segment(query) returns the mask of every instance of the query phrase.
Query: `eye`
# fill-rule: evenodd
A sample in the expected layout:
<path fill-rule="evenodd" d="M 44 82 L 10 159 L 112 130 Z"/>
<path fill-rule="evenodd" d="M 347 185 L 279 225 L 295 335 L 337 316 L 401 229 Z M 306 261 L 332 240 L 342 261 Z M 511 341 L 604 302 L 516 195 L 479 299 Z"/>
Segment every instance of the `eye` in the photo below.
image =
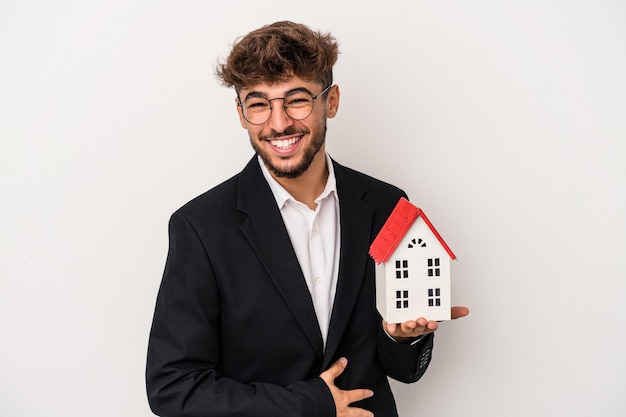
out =
<path fill-rule="evenodd" d="M 286 106 L 293 107 L 297 107 L 309 105 L 312 101 L 310 96 L 306 94 L 300 93 L 289 96 L 285 99 L 286 102 Z"/>
<path fill-rule="evenodd" d="M 246 110 L 255 111 L 262 111 L 266 109 L 269 109 L 270 105 L 268 101 L 263 99 L 258 99 L 254 98 L 256 99 L 245 100 L 244 105 Z"/>

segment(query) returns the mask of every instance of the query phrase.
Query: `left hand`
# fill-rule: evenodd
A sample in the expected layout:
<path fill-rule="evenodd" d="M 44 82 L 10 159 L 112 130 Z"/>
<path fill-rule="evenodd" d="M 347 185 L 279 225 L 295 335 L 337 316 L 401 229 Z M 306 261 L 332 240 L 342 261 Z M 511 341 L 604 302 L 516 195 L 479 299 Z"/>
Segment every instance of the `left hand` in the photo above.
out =
<path fill-rule="evenodd" d="M 438 327 L 438 322 L 421 317 L 416 320 L 412 320 L 401 323 L 387 323 L 383 321 L 383 327 L 390 336 L 399 342 L 404 342 L 409 341 L 423 335 L 435 332 Z M 451 307 L 451 318 L 455 319 L 467 316 L 470 310 L 466 307 Z"/>

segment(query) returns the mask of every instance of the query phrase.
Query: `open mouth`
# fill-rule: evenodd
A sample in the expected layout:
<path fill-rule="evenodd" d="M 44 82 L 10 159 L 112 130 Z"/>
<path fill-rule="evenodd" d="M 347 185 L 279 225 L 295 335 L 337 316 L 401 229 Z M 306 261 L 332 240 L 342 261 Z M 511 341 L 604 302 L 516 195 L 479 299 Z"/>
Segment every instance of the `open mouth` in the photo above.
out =
<path fill-rule="evenodd" d="M 297 143 L 302 139 L 302 136 L 294 136 L 294 137 L 282 139 L 273 139 L 269 140 L 269 141 L 272 146 L 277 148 L 281 150 L 287 150 L 294 146 Z"/>

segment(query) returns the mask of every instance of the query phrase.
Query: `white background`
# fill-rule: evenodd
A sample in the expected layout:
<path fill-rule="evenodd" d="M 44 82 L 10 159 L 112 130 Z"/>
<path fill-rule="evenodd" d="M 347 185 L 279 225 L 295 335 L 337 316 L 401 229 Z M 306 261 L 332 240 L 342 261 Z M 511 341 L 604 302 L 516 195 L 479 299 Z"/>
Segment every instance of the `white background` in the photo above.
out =
<path fill-rule="evenodd" d="M 0 416 L 115 417 L 151 416 L 144 393 L 145 352 L 153 307 L 167 251 L 168 216 L 183 203 L 239 171 L 252 154 L 235 112 L 234 93 L 216 82 L 212 68 L 239 35 L 282 18 L 299 21 L 337 36 L 342 52 L 334 74 L 343 96 L 339 115 L 329 122 L 328 150 L 337 161 L 403 187 L 426 213 L 459 258 L 453 266 L 453 303 L 472 307 L 469 318 L 442 324 L 437 336 L 435 356 L 426 376 L 414 386 L 395 385 L 402 416 L 454 417 L 517 416 L 617 417 L 626 415 L 626 37 L 626 4 L 622 1 L 545 0 L 319 1 L 150 1 L 146 0 L 70 1 L 0 0 Z"/>

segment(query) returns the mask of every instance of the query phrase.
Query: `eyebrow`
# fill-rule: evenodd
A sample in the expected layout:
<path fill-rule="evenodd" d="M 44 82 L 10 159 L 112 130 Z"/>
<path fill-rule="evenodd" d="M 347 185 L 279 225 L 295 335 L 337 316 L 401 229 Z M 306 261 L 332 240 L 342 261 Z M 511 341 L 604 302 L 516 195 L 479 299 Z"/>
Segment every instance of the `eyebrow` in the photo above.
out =
<path fill-rule="evenodd" d="M 305 92 L 313 96 L 313 94 L 311 91 L 304 87 L 297 87 L 295 88 L 287 91 L 283 97 L 275 97 L 278 98 L 283 98 L 295 93 L 301 92 Z M 268 98 L 266 94 L 262 92 L 256 91 L 251 91 L 243 98 L 243 102 L 250 98 L 260 97 L 264 98 Z"/>

